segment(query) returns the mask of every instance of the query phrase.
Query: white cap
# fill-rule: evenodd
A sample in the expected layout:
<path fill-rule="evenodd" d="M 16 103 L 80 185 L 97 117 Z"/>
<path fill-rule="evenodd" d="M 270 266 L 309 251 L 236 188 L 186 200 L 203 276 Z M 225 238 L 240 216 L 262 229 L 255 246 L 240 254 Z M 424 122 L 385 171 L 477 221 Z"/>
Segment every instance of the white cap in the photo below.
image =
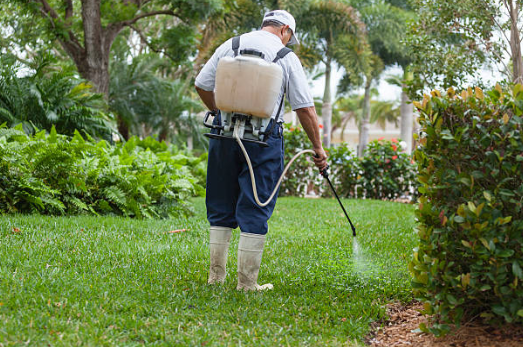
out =
<path fill-rule="evenodd" d="M 272 20 L 276 21 L 284 25 L 288 25 L 292 31 L 292 35 L 290 40 L 288 44 L 293 45 L 299 43 L 295 35 L 296 23 L 294 18 L 291 14 L 284 10 L 276 10 L 268 12 L 264 15 L 262 24 L 267 21 Z"/>

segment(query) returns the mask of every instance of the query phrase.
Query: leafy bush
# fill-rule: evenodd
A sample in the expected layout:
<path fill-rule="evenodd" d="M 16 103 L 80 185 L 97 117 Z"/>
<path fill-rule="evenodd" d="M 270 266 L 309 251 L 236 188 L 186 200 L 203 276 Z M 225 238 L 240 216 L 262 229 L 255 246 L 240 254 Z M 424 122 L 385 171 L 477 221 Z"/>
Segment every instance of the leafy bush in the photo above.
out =
<path fill-rule="evenodd" d="M 19 126 L 15 129 L 7 129 L 5 123 L 0 129 L 0 209 L 1 213 L 24 212 L 67 215 L 87 213 L 92 214 L 114 214 L 142 218 L 175 216 L 189 211 L 190 206 L 186 201 L 191 195 L 204 195 L 204 190 L 205 156 L 198 158 L 191 157 L 177 151 L 175 147 L 169 147 L 150 138 L 142 141 L 133 137 L 127 143 L 113 146 L 104 141 L 96 142 L 91 138 L 84 139 L 77 131 L 72 138 L 57 134 L 53 126 L 49 135 L 42 131 L 32 136 L 26 135 Z"/>
<path fill-rule="evenodd" d="M 409 194 L 409 189 L 414 185 L 416 177 L 416 173 L 414 164 L 410 155 L 400 152 L 397 139 L 390 141 L 385 141 L 379 140 L 369 143 L 364 152 L 364 155 L 360 163 L 361 171 L 361 176 L 358 182 L 361 187 L 361 190 L 358 195 L 366 198 L 384 200 L 391 200 L 399 198 L 404 195 Z"/>
<path fill-rule="evenodd" d="M 336 189 L 337 195 L 345 197 L 357 197 L 357 191 L 358 180 L 361 179 L 360 173 L 361 169 L 361 164 L 359 159 L 354 151 L 348 148 L 347 144 L 343 144 L 337 147 L 332 147 L 327 150 L 328 156 L 328 162 L 330 167 L 329 172 L 329 177 Z M 334 196 L 327 182 L 323 182 L 322 196 L 327 197 Z"/>
<path fill-rule="evenodd" d="M 504 91 L 499 85 L 485 95 L 480 89 L 469 89 L 458 96 L 451 88 L 443 98 L 439 92 L 433 92 L 431 97 L 425 96 L 422 104 L 416 104 L 421 113 L 420 122 L 422 129 L 421 146 L 415 153 L 420 173 L 419 180 L 421 184 L 418 211 L 420 244 L 410 265 L 413 274 L 416 297 L 425 302 L 426 313 L 436 315 L 429 329 L 436 334 L 444 334 L 449 331 L 449 323 L 459 324 L 461 319 L 480 316 L 493 321 L 523 323 L 523 291 L 521 283 L 523 279 L 523 214 L 522 210 L 523 192 L 523 143 L 521 135 L 523 120 L 523 86 L 515 85 L 512 90 Z"/>
<path fill-rule="evenodd" d="M 280 195 L 300 196 L 304 196 L 307 192 L 308 187 L 314 179 L 314 176 L 318 176 L 318 171 L 313 169 L 313 162 L 309 159 L 310 155 L 306 154 L 299 157 L 293 164 L 287 173 L 285 178 L 282 183 L 280 189 Z M 305 132 L 301 127 L 295 127 L 285 123 L 284 134 L 284 140 L 285 150 L 284 159 L 285 165 L 299 152 L 306 149 L 312 149 L 312 145 Z"/>
<path fill-rule="evenodd" d="M 404 195 L 415 195 L 409 191 L 415 186 L 416 171 L 411 156 L 399 151 L 398 140 L 393 142 L 387 141 L 374 141 L 369 144 L 362 158 L 358 158 L 354 152 L 346 144 L 326 150 L 329 156 L 328 162 L 330 166 L 329 176 L 339 195 L 345 197 L 355 197 L 372 199 L 391 200 L 398 198 Z M 302 196 L 306 194 L 308 189 L 314 189 L 321 195 L 326 197 L 332 196 L 332 192 L 310 159 L 306 155 L 299 158 L 292 166 L 282 184 L 281 195 L 287 195 Z M 299 127 L 286 126 L 284 133 L 285 145 L 285 160 L 286 164 L 299 151 L 312 148 L 305 132 Z"/>
<path fill-rule="evenodd" d="M 91 86 L 77 79 L 72 71 L 54 71 L 48 68 L 45 61 L 35 68 L 35 72 L 24 77 L 17 76 L 21 67 L 12 62 L 7 58 L 0 58 L 0 124 L 5 123 L 11 127 L 21 124 L 25 133 L 32 134 L 42 129 L 50 131 L 53 125 L 58 133 L 72 136 L 75 130 L 100 138 L 111 139 L 113 131 L 112 118 L 103 112 L 105 103 L 101 95 L 92 93 Z"/>

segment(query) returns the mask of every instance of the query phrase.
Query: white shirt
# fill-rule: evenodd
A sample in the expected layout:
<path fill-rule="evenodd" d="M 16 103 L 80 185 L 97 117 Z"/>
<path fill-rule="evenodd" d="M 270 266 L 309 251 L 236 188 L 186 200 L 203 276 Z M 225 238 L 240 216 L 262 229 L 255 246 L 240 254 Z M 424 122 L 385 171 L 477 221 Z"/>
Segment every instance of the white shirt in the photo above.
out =
<path fill-rule="evenodd" d="M 278 123 L 283 120 L 284 108 L 283 106 L 279 115 L 276 116 L 283 93 L 285 93 L 293 110 L 314 106 L 314 101 L 311 95 L 303 68 L 299 59 L 293 51 L 277 62 L 283 68 L 283 84 L 277 103 L 273 112 L 272 118 L 277 118 Z M 239 51 L 243 49 L 255 49 L 263 53 L 266 61 L 272 62 L 276 56 L 278 51 L 285 47 L 279 37 L 267 31 L 260 30 L 241 35 Z M 196 78 L 195 85 L 200 88 L 206 91 L 214 91 L 216 71 L 219 59 L 226 56 L 234 57 L 234 52 L 232 48 L 232 38 L 221 45 L 202 69 Z"/>

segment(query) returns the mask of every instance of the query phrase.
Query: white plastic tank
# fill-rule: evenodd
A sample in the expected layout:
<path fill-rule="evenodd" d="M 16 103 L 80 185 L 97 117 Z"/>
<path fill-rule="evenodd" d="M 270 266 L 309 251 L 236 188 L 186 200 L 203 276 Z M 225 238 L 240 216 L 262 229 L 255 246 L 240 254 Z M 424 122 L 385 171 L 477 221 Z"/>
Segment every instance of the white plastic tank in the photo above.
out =
<path fill-rule="evenodd" d="M 251 55 L 240 55 L 234 58 L 230 57 L 224 57 L 219 60 L 216 74 L 215 93 L 215 101 L 217 106 L 221 111 L 228 112 L 235 112 L 255 116 L 261 118 L 270 118 L 277 104 L 283 81 L 283 73 L 281 67 L 275 63 L 270 63 L 259 57 Z"/>

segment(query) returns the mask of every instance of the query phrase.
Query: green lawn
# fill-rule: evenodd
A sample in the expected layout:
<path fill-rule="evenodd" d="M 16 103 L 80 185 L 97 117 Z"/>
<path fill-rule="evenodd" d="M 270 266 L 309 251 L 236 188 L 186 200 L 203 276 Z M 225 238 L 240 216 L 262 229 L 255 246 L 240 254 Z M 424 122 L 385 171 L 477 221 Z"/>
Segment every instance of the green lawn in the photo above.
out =
<path fill-rule="evenodd" d="M 264 293 L 244 293 L 236 291 L 236 254 L 239 232 L 234 232 L 229 256 L 227 284 L 212 287 L 206 284 L 208 265 L 208 229 L 203 198 L 195 200 L 196 214 L 189 219 L 144 221 L 107 217 L 76 217 L 8 216 L 0 217 L 0 346 L 25 345 L 81 346 L 162 345 L 307 346 L 351 346 L 355 340 L 361 341 L 369 329 L 369 323 L 383 316 L 385 303 L 395 300 L 409 300 L 411 288 L 407 265 L 416 241 L 413 206 L 388 202 L 343 200 L 358 232 L 357 243 L 353 239 L 350 228 L 336 200 L 288 198 L 280 198 L 270 226 L 259 283 L 274 283 L 275 290 Z M 187 232 L 172 235 L 167 231 L 189 227 Z"/>

